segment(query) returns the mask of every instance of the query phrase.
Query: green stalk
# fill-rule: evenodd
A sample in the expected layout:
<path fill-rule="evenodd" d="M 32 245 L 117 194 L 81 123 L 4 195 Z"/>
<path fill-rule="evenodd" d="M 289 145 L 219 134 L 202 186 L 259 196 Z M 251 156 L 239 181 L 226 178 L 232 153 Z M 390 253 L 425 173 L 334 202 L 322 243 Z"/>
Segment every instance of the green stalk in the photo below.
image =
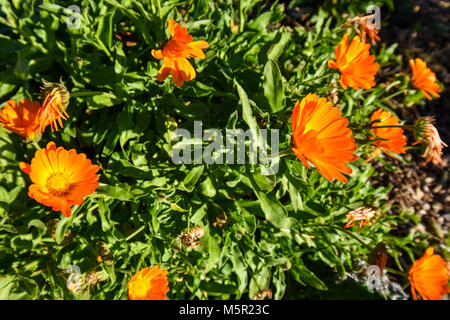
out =
<path fill-rule="evenodd" d="M 390 267 L 385 267 L 384 270 L 385 268 L 388 272 L 398 275 L 408 278 L 408 276 L 407 272 L 404 272 L 398 271 L 394 269 L 388 268 Z"/>
<path fill-rule="evenodd" d="M 388 128 L 401 128 L 405 129 L 414 130 L 415 128 L 415 126 L 413 125 L 390 125 L 392 126 L 387 125 L 385 126 L 366 127 L 366 128 L 371 129 Z"/>
<path fill-rule="evenodd" d="M 31 144 L 37 149 L 35 150 L 40 150 L 41 149 L 37 142 L 33 141 Z"/>
<path fill-rule="evenodd" d="M 134 232 L 131 234 L 126 238 L 125 237 L 125 241 L 128 241 L 134 237 L 138 234 L 145 229 L 146 226 L 144 225 L 142 226 Z"/>
<path fill-rule="evenodd" d="M 407 91 L 406 89 L 404 90 L 398 91 L 382 99 L 381 101 L 385 101 L 390 99 L 400 94 L 405 93 L 406 95 Z"/>
<path fill-rule="evenodd" d="M 116 97 L 116 96 L 110 93 L 105 92 L 91 91 L 80 91 L 78 92 L 71 92 L 70 95 L 72 97 L 87 97 L 91 96 L 102 95 L 115 99 Z"/>
<path fill-rule="evenodd" d="M 335 73 L 333 72 L 334 73 L 329 73 L 322 76 L 311 79 L 307 79 L 299 83 L 300 84 L 307 83 L 305 82 L 310 82 L 318 80 L 332 76 Z"/>

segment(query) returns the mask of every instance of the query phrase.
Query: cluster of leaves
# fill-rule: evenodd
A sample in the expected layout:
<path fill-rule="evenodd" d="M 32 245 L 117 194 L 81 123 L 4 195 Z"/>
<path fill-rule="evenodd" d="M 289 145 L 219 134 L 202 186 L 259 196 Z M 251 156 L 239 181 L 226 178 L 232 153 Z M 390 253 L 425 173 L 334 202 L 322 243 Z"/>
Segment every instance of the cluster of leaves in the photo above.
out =
<path fill-rule="evenodd" d="M 285 16 L 285 7 L 276 2 L 252 0 L 226 1 L 192 0 L 188 1 L 84 0 L 77 3 L 81 9 L 80 28 L 69 29 L 72 1 L 45 0 L 38 6 L 31 0 L 0 0 L 0 100 L 25 98 L 35 100 L 42 78 L 56 82 L 62 77 L 73 96 L 67 111 L 70 117 L 60 132 L 45 133 L 39 145 L 44 146 L 49 141 L 85 154 L 100 167 L 100 187 L 66 218 L 37 203 L 27 195 L 28 179 L 18 168 L 19 161 L 29 162 L 35 152 L 34 146 L 26 144 L 17 136 L 0 129 L 0 299 L 124 299 L 127 295 L 127 281 L 141 268 L 157 264 L 169 272 L 170 299 L 250 299 L 263 290 L 271 289 L 275 299 L 325 297 L 327 288 L 335 290 L 334 298 L 352 295 L 352 290 L 339 288 L 335 281 L 356 269 L 354 261 L 365 260 L 378 242 L 385 241 L 398 269 L 403 272 L 409 267 L 399 260 L 399 255 L 408 254 L 408 264 L 425 249 L 429 235 L 416 233 L 400 238 L 391 234 L 398 224 L 417 219 L 411 211 L 394 216 L 380 214 L 358 234 L 358 229 L 344 229 L 346 212 L 362 206 L 372 206 L 386 213 L 390 207 L 386 200 L 391 186 L 374 188 L 368 179 L 375 174 L 373 167 L 361 159 L 350 164 L 353 170 L 348 183 L 328 182 L 314 169 L 306 169 L 294 155 L 282 158 L 277 175 L 263 176 L 256 165 L 175 165 L 171 160 L 171 132 L 180 127 L 193 132 L 194 121 L 201 120 L 204 128 L 280 129 L 281 151 L 290 147 L 290 118 L 295 101 L 311 92 L 326 97 L 336 88 L 340 107 L 354 129 L 368 123 L 370 113 L 378 107 L 389 109 L 387 96 L 393 92 L 394 83 L 405 83 L 408 78 L 384 71 L 386 67 L 399 64 L 401 60 L 395 53 L 395 45 L 388 48 L 381 44 L 372 49 L 381 70 L 377 76 L 386 80 L 370 90 L 343 90 L 329 84 L 339 76 L 327 67 L 327 60 L 334 57 L 334 50 L 346 30 L 337 12 L 347 12 L 345 4 L 333 5 L 333 14 L 321 9 L 311 17 L 313 28 L 279 26 Z M 180 21 L 197 40 L 207 40 L 206 59 L 194 61 L 197 77 L 180 88 L 175 87 L 170 78 L 163 83 L 155 81 L 161 63 L 152 57 L 151 50 L 161 48 L 168 37 L 167 18 Z M 67 288 L 65 269 L 77 265 L 84 276 L 95 274 L 97 280 L 75 294 Z M 201 226 L 206 233 L 196 248 L 179 247 L 178 235 L 194 226 Z M 364 159 L 366 150 L 361 147 L 357 154 Z"/>

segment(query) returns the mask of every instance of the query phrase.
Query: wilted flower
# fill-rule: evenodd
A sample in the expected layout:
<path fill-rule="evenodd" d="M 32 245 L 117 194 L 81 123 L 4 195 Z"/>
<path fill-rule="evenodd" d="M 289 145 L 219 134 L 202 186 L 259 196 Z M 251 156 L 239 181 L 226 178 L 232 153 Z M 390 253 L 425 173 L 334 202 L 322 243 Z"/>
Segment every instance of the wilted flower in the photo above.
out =
<path fill-rule="evenodd" d="M 370 140 L 376 140 L 373 145 L 378 148 L 375 152 L 367 161 L 372 159 L 381 151 L 391 157 L 393 156 L 389 152 L 397 154 L 401 154 L 406 153 L 407 138 L 404 134 L 404 130 L 396 126 L 400 126 L 399 120 L 389 112 L 380 108 L 373 113 L 371 117 L 372 127 L 370 130 L 378 139 L 374 137 L 370 137 Z M 374 127 L 381 127 L 379 128 L 372 128 Z"/>
<path fill-rule="evenodd" d="M 414 299 L 417 300 L 416 290 L 418 292 L 423 300 L 442 300 L 442 296 L 444 296 L 450 291 L 447 284 L 449 278 L 445 260 L 441 256 L 434 254 L 434 248 L 430 247 L 426 251 L 423 257 L 415 261 L 410 270 L 409 271 L 409 281 L 411 285 L 411 291 Z"/>
<path fill-rule="evenodd" d="M 40 103 L 31 101 L 26 99 L 21 99 L 18 104 L 13 100 L 9 100 L 4 107 L 1 108 L 0 113 L 0 126 L 2 126 L 10 131 L 19 135 L 27 141 L 33 140 L 40 135 L 39 123 Z"/>
<path fill-rule="evenodd" d="M 430 95 L 437 97 L 440 97 L 439 92 L 442 91 L 438 83 L 436 83 L 437 79 L 435 73 L 430 70 L 432 69 L 427 68 L 427 64 L 419 58 L 414 59 L 416 60 L 411 59 L 409 60 L 410 66 L 412 70 L 412 85 L 416 88 L 421 91 L 428 100 L 432 100 L 432 97 Z"/>
<path fill-rule="evenodd" d="M 320 98 L 315 94 L 308 94 L 301 102 L 297 101 L 292 114 L 292 149 L 294 153 L 302 162 L 306 167 L 311 168 L 307 161 L 311 161 L 323 177 L 330 181 L 336 179 L 342 182 L 348 182 L 347 178 L 340 173 L 348 174 L 352 174 L 352 169 L 345 164 L 351 161 L 358 160 L 357 156 L 352 154 L 358 149 L 352 137 L 352 131 L 347 127 L 348 123 L 348 119 L 341 116 L 341 110 L 333 105 L 324 98 Z"/>
<path fill-rule="evenodd" d="M 42 133 L 49 124 L 53 133 L 54 130 L 58 131 L 58 122 L 61 128 L 64 126 L 61 119 L 67 120 L 69 117 L 65 109 L 68 107 L 70 96 L 69 92 L 62 81 L 59 83 L 53 83 L 42 79 L 44 86 L 41 88 L 44 96 L 44 101 L 42 105 L 42 110 L 40 116 L 40 129 Z"/>
<path fill-rule="evenodd" d="M 29 188 L 28 196 L 47 206 L 51 206 L 54 211 L 61 211 L 65 217 L 71 216 L 71 205 L 81 205 L 85 197 L 93 193 L 99 184 L 98 182 L 99 176 L 95 174 L 99 170 L 99 166 L 92 164 L 83 153 L 77 154 L 74 149 L 68 151 L 61 147 L 57 148 L 54 142 L 49 142 L 46 148 L 36 151 L 35 156 L 32 160 L 31 165 L 20 161 L 20 167 L 30 178 L 33 183 Z"/>
<path fill-rule="evenodd" d="M 203 237 L 205 232 L 204 233 L 204 229 L 200 226 L 194 226 L 196 227 L 191 228 L 189 232 L 194 238 L 196 240 L 197 240 Z"/>
<path fill-rule="evenodd" d="M 349 86 L 357 90 L 361 88 L 368 89 L 372 88 L 376 84 L 374 80 L 379 65 L 374 62 L 375 58 L 373 55 L 370 55 L 370 44 L 368 44 L 361 42 L 359 36 L 354 37 L 350 45 L 348 45 L 349 39 L 349 34 L 345 34 L 339 45 L 336 47 L 335 54 L 337 63 L 330 59 L 328 62 L 329 67 L 333 69 L 339 69 L 341 75 L 340 84 L 345 89 Z"/>
<path fill-rule="evenodd" d="M 361 207 L 356 209 L 349 212 L 346 216 L 349 220 L 345 226 L 343 227 L 345 228 L 349 228 L 357 224 L 355 222 L 359 221 L 359 233 L 361 229 L 361 228 L 368 223 L 371 219 L 375 217 L 375 211 L 372 209 L 364 207 Z"/>
<path fill-rule="evenodd" d="M 166 294 L 169 290 L 167 278 L 167 271 L 162 269 L 155 265 L 150 268 L 146 267 L 134 275 L 128 283 L 128 296 L 130 300 L 166 300 Z"/>
<path fill-rule="evenodd" d="M 199 245 L 200 243 L 199 241 L 195 241 L 203 237 L 204 233 L 204 229 L 199 226 L 197 226 L 189 230 L 189 232 L 182 232 L 178 238 L 178 239 L 181 243 L 187 247 L 195 247 Z"/>
<path fill-rule="evenodd" d="M 373 45 L 376 41 L 380 41 L 380 36 L 379 38 L 378 33 L 380 29 L 376 28 L 375 24 L 371 23 L 368 23 L 368 19 L 374 16 L 372 15 L 364 17 L 362 17 L 359 21 L 359 25 L 361 36 L 362 42 L 366 42 L 366 36 L 367 34 L 370 38 Z"/>
<path fill-rule="evenodd" d="M 262 300 L 271 299 L 273 298 L 273 294 L 271 290 L 269 289 L 266 289 L 259 291 L 254 295 L 253 300 Z"/>
<path fill-rule="evenodd" d="M 420 143 L 426 144 L 426 150 L 422 156 L 426 159 L 425 164 L 431 161 L 436 165 L 442 164 L 442 148 L 448 146 L 442 141 L 436 128 L 434 125 L 435 117 L 422 117 L 417 120 L 415 126 L 416 127 L 415 134 L 416 141 L 413 145 Z"/>
<path fill-rule="evenodd" d="M 163 59 L 163 65 L 159 71 L 157 78 L 158 81 L 164 81 L 170 73 L 176 86 L 181 87 L 185 81 L 189 81 L 195 78 L 196 73 L 193 67 L 187 59 L 189 58 L 204 59 L 205 56 L 202 50 L 208 47 L 208 42 L 204 41 L 192 41 L 193 37 L 188 33 L 186 27 L 181 27 L 178 23 L 171 19 L 168 21 L 171 38 L 164 46 L 162 50 L 152 50 L 152 55 L 157 59 Z"/>
<path fill-rule="evenodd" d="M 93 271 L 86 275 L 85 281 L 90 285 L 93 286 L 99 281 L 99 275 L 97 271 Z"/>

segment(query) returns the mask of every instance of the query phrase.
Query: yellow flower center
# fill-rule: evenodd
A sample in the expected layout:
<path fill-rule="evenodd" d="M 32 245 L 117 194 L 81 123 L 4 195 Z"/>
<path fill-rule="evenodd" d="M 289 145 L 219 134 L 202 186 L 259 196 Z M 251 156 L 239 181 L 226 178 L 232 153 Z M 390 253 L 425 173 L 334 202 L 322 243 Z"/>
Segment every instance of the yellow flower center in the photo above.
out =
<path fill-rule="evenodd" d="M 46 182 L 46 186 L 49 191 L 50 194 L 54 196 L 60 196 L 64 195 L 68 193 L 71 187 L 71 184 L 67 178 L 63 173 L 55 173 L 48 177 Z"/>

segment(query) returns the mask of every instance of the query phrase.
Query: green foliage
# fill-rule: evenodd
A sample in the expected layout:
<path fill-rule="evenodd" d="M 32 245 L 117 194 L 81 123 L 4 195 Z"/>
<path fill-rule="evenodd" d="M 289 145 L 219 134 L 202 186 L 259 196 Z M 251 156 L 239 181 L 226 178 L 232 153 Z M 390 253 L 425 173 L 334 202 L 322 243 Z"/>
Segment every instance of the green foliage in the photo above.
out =
<path fill-rule="evenodd" d="M 28 197 L 29 177 L 19 170 L 19 161 L 31 162 L 36 148 L 0 127 L 0 299 L 127 299 L 127 281 L 141 268 L 157 264 L 168 272 L 170 290 L 168 299 L 250 299 L 264 289 L 271 288 L 275 299 L 318 298 L 328 289 L 336 290 L 336 280 L 355 270 L 354 261 L 365 260 L 378 242 L 385 241 L 400 270 L 407 267 L 398 261 L 399 255 L 420 256 L 430 239 L 429 235 L 413 234 L 401 239 L 392 233 L 397 226 L 415 218 L 413 214 L 379 215 L 358 234 L 358 228 L 344 229 L 348 211 L 365 205 L 378 208 L 384 213 L 390 209 L 387 197 L 390 187 L 373 187 L 369 178 L 377 173 L 370 163 L 363 164 L 367 151 L 361 147 L 357 154 L 362 158 L 350 164 L 353 170 L 348 183 L 328 182 L 314 169 L 308 169 L 293 155 L 283 157 L 277 175 L 262 176 L 257 165 L 175 165 L 170 158 L 172 147 L 171 134 L 177 127 L 193 131 L 194 120 L 203 120 L 203 128 L 252 128 L 259 139 L 261 129 L 280 129 L 281 151 L 290 146 L 290 118 L 295 102 L 311 92 L 326 97 L 333 88 L 330 79 L 337 80 L 339 75 L 327 67 L 327 60 L 334 57 L 334 49 L 346 31 L 340 13 L 347 11 L 346 5 L 333 6 L 331 14 L 321 9 L 312 18 L 313 28 L 277 26 L 285 16 L 284 5 L 255 0 L 195 1 L 82 0 L 77 2 L 81 9 L 80 29 L 69 29 L 67 25 L 71 12 L 65 9 L 75 1 L 12 1 L 0 0 L 0 98 L 2 102 L 25 97 L 35 100 L 42 78 L 55 82 L 62 78 L 72 94 L 67 112 L 70 116 L 61 132 L 45 132 L 39 144 L 42 148 L 50 140 L 68 150 L 74 148 L 100 166 L 100 186 L 82 205 L 72 207 L 72 217 L 66 218 Z M 161 62 L 153 58 L 150 50 L 160 48 L 168 38 L 167 18 L 183 22 L 194 39 L 209 41 L 205 60 L 191 60 L 198 76 L 180 88 L 175 87 L 170 76 L 163 84 L 155 79 Z M 381 82 L 370 90 L 361 91 L 337 89 L 340 107 L 354 129 L 368 124 L 370 115 L 377 107 L 390 108 L 387 97 L 398 90 L 397 74 L 384 74 L 391 86 Z M 79 266 L 83 276 L 96 272 L 99 281 L 74 294 L 67 289 L 65 270 L 72 265 Z M 393 46 L 376 45 L 372 51 L 381 67 L 396 65 L 400 59 Z M 206 231 L 197 247 L 177 246 L 178 236 L 195 225 L 200 226 Z M 121 31 L 137 35 L 136 46 L 128 46 L 115 35 Z M 366 9 L 351 5 L 350 14 L 364 13 Z M 360 284 L 368 296 L 375 297 Z M 337 297 L 334 290 L 327 297 Z"/>

